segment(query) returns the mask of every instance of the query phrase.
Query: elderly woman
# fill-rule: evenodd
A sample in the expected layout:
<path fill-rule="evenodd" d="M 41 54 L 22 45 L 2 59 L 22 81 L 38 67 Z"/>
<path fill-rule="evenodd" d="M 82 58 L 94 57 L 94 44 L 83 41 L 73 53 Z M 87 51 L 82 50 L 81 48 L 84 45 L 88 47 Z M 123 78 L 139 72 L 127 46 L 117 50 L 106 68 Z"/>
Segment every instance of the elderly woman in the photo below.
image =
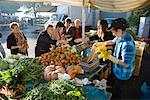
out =
<path fill-rule="evenodd" d="M 18 54 L 19 53 L 24 55 L 28 55 L 28 50 L 27 52 L 28 46 L 27 40 L 25 36 L 22 32 L 21 32 L 19 28 L 19 24 L 15 22 L 12 22 L 10 25 L 11 30 L 12 30 L 11 34 L 7 37 L 7 48 L 10 49 L 12 55 L 13 54 Z"/>
<path fill-rule="evenodd" d="M 78 19 L 77 18 L 74 22 L 74 24 L 75 26 L 70 27 L 69 31 L 68 29 L 68 34 L 71 34 L 74 40 L 80 38 L 82 38 L 82 28 L 80 26 L 80 20 Z"/>

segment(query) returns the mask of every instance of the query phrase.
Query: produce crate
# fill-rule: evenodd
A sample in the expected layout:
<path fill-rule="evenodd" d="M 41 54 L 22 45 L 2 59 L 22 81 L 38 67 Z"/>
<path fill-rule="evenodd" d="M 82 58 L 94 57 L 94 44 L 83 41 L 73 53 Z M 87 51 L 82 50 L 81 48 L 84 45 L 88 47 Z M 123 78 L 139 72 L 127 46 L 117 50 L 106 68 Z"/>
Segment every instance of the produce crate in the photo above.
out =
<path fill-rule="evenodd" d="M 136 47 L 136 51 L 135 64 L 135 69 L 133 75 L 135 76 L 139 76 L 141 66 L 142 60 L 143 55 L 146 44 L 145 42 L 135 41 Z"/>
<path fill-rule="evenodd" d="M 105 66 L 107 67 L 104 67 L 100 74 L 100 79 L 107 79 L 111 74 L 111 65 L 109 63 Z"/>
<path fill-rule="evenodd" d="M 143 55 L 143 54 L 146 44 L 145 42 L 137 41 L 135 41 L 136 47 L 136 56 L 138 56 L 142 57 Z"/>
<path fill-rule="evenodd" d="M 98 67 L 100 63 L 99 64 L 99 59 L 95 58 L 92 62 L 88 63 L 87 60 L 87 58 L 84 58 L 86 59 L 82 59 L 84 60 L 80 62 L 79 65 L 83 68 L 85 72 L 90 72 L 97 68 Z"/>
<path fill-rule="evenodd" d="M 89 42 L 85 42 L 87 43 L 81 43 L 76 45 L 76 50 L 79 52 L 83 51 L 92 46 L 93 45 Z"/>

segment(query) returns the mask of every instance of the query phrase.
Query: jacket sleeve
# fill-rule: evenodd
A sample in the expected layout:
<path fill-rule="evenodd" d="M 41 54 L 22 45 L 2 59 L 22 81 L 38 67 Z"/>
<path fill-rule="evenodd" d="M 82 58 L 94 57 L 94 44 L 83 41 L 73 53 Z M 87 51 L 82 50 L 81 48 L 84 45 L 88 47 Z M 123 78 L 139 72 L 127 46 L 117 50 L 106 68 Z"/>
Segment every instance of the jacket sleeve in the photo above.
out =
<path fill-rule="evenodd" d="M 9 35 L 7 38 L 7 48 L 10 49 L 11 49 L 11 46 L 16 46 L 16 41 L 13 36 L 14 35 Z"/>
<path fill-rule="evenodd" d="M 128 43 L 127 43 L 123 45 L 121 56 L 122 56 L 122 60 L 125 64 L 130 65 L 132 64 L 133 61 L 134 63 L 135 57 L 136 52 L 134 43 L 130 43 L 132 42 Z"/>
<path fill-rule="evenodd" d="M 42 34 L 38 37 L 38 40 L 39 44 L 54 44 L 55 45 L 57 41 L 58 40 L 51 40 L 53 39 L 49 40 L 49 39 L 46 35 Z"/>

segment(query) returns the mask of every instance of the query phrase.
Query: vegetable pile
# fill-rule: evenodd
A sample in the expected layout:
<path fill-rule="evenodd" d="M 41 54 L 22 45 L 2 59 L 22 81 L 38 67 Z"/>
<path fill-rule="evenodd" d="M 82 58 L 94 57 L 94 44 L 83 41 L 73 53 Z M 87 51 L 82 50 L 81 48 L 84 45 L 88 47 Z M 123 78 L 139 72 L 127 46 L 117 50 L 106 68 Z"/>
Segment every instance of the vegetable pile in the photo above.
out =
<path fill-rule="evenodd" d="M 24 96 L 23 100 L 84 100 L 87 98 L 84 96 L 84 92 L 82 88 L 77 86 L 72 85 L 72 84 L 67 82 L 63 80 L 53 80 L 51 81 L 47 82 L 49 83 L 42 84 L 37 87 L 32 89 L 31 91 L 27 93 L 25 97 Z"/>
<path fill-rule="evenodd" d="M 65 69 L 64 67 L 70 65 L 75 65 L 79 63 L 78 58 L 75 53 L 72 53 L 69 48 L 63 47 L 58 47 L 53 51 L 47 54 L 42 55 L 41 58 L 37 58 L 42 60 L 40 60 L 40 62 L 36 59 L 23 56 L 12 56 L 8 58 L 4 59 L 0 59 L 0 99 L 11 99 L 28 100 L 84 100 L 86 99 L 82 88 L 74 85 L 73 84 L 63 80 L 53 80 L 58 78 L 58 73 L 62 74 L 66 73 L 66 69 L 69 74 L 72 74 L 79 73 L 81 69 L 75 67 L 71 67 L 71 66 Z M 43 59 L 42 57 L 46 57 L 43 55 L 46 55 L 47 59 Z M 45 79 L 46 80 L 52 80 L 50 81 L 48 82 L 43 80 Z M 51 65 L 53 61 L 54 65 Z M 48 66 L 46 68 L 45 64 L 46 65 Z M 44 64 L 40 64 L 43 63 L 44 61 Z M 64 55 L 61 54 L 65 53 L 64 54 Z M 71 71 L 74 70 L 76 71 Z"/>
<path fill-rule="evenodd" d="M 2 87 L 2 85 L 8 84 L 10 88 L 17 86 L 19 84 L 26 84 L 28 82 L 33 82 L 31 83 L 40 82 L 42 79 L 43 81 L 43 74 L 45 66 L 41 64 L 33 58 L 22 58 L 17 56 L 16 58 L 12 58 L 12 57 L 4 59 L 0 59 L 0 65 L 3 67 L 0 67 L 0 87 Z"/>
<path fill-rule="evenodd" d="M 44 79 L 48 81 L 50 80 L 54 80 L 58 78 L 58 73 L 64 74 L 66 71 L 62 66 L 49 65 L 51 66 L 47 66 L 44 71 Z"/>
<path fill-rule="evenodd" d="M 72 48 L 70 47 L 58 47 L 53 50 L 40 56 L 39 58 L 38 56 L 38 59 L 41 63 L 47 65 L 45 66 L 52 65 L 56 65 L 64 67 L 66 66 L 75 65 L 79 64 L 79 58 L 80 58 L 78 54 L 76 52 L 72 52 Z"/>

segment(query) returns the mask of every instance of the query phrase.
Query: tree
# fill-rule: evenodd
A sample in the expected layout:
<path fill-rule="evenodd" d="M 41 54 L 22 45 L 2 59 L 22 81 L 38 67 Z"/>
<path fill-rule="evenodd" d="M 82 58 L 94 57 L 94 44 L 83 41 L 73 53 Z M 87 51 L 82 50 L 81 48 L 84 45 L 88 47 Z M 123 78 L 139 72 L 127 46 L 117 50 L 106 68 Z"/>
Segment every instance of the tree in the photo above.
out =
<path fill-rule="evenodd" d="M 129 19 L 129 23 L 131 27 L 138 27 L 138 26 L 140 22 L 140 17 L 146 17 L 150 16 L 150 8 L 143 8 L 145 9 L 140 9 L 132 12 L 128 19 Z"/>

